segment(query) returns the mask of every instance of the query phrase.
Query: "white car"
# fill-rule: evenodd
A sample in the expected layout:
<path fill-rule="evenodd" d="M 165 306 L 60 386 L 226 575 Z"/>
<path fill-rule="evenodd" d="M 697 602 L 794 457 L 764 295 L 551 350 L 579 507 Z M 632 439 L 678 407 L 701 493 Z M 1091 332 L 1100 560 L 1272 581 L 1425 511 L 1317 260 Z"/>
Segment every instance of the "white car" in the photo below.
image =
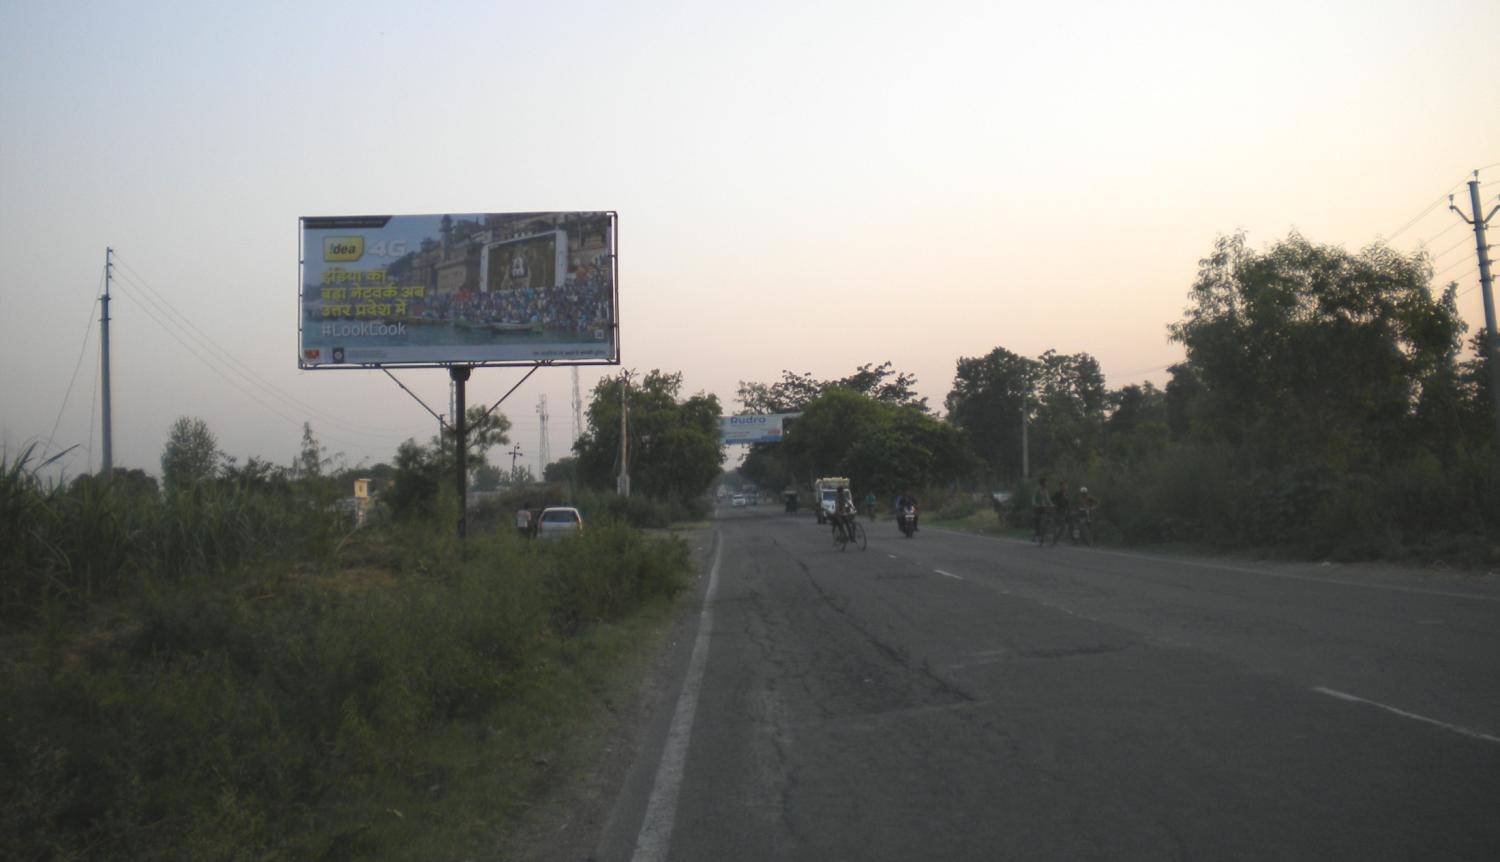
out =
<path fill-rule="evenodd" d="M 541 538 L 554 538 L 580 535 L 583 530 L 583 520 L 580 512 L 574 507 L 548 507 L 541 512 L 536 521 L 536 537 Z"/>
<path fill-rule="evenodd" d="M 747 505 L 747 500 L 744 494 L 734 494 L 731 500 L 731 505 L 734 507 L 743 507 Z"/>

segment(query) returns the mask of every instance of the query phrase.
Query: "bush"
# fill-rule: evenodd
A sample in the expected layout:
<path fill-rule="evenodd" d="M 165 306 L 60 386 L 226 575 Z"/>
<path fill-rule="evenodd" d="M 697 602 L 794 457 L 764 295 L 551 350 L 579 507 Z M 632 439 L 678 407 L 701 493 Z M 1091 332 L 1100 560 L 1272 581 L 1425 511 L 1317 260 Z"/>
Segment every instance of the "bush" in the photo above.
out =
<path fill-rule="evenodd" d="M 546 655 L 558 643 L 680 592 L 689 569 L 686 544 L 676 537 L 648 538 L 621 525 L 598 524 L 576 540 L 528 544 L 504 532 L 475 538 L 459 550 L 447 526 L 408 524 L 358 535 L 342 549 L 348 566 L 246 563 L 272 514 L 257 501 L 228 497 L 162 502 L 160 518 L 178 523 L 145 532 L 174 551 L 131 549 L 126 558 L 140 568 L 138 595 L 123 595 L 58 636 L 17 629 L 0 667 L 0 694 L 6 731 L 0 743 L 0 858 L 314 858 L 358 849 L 375 787 L 417 785 L 434 768 L 423 753 L 429 740 L 455 726 L 489 727 L 508 705 L 546 689 Z M 35 517 L 55 517 L 63 508 L 52 499 Z"/>

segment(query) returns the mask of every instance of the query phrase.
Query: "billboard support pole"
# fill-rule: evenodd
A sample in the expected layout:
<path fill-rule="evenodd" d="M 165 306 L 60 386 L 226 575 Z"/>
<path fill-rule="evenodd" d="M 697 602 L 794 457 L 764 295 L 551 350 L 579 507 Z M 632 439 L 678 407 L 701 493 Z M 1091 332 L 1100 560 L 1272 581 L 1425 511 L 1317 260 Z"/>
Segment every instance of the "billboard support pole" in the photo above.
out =
<path fill-rule="evenodd" d="M 467 488 L 467 458 L 466 383 L 471 373 L 471 367 L 466 365 L 456 365 L 449 368 L 450 378 L 454 382 L 455 414 L 453 424 L 455 440 L 456 484 L 459 503 L 459 513 L 457 525 L 457 536 L 462 543 L 466 538 Z"/>

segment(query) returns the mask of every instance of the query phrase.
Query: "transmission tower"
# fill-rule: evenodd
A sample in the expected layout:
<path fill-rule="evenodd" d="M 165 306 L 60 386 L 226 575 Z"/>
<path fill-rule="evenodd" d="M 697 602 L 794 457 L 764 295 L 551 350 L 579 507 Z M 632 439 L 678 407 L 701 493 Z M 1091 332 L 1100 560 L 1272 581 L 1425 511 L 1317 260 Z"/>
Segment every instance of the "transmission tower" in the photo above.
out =
<path fill-rule="evenodd" d="M 582 416 L 582 403 L 580 392 L 578 367 L 574 365 L 571 369 L 572 383 L 572 443 L 576 443 L 581 435 L 583 429 Z"/>
<path fill-rule="evenodd" d="M 538 474 L 539 479 L 544 472 L 546 466 L 550 461 L 550 450 L 548 436 L 548 414 L 546 393 L 540 395 L 536 410 L 539 417 L 540 435 L 539 447 L 540 467 Z"/>

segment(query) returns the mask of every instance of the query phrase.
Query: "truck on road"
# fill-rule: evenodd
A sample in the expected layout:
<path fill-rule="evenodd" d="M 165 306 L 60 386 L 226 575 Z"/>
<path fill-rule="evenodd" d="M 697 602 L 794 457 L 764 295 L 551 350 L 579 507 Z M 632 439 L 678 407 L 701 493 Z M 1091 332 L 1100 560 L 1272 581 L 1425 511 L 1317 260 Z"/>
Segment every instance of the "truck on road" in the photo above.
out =
<path fill-rule="evenodd" d="M 840 487 L 849 487 L 849 481 L 848 477 L 825 477 L 815 480 L 813 484 L 814 494 L 814 510 L 818 525 L 824 524 L 835 510 L 837 499 L 837 492 Z"/>

